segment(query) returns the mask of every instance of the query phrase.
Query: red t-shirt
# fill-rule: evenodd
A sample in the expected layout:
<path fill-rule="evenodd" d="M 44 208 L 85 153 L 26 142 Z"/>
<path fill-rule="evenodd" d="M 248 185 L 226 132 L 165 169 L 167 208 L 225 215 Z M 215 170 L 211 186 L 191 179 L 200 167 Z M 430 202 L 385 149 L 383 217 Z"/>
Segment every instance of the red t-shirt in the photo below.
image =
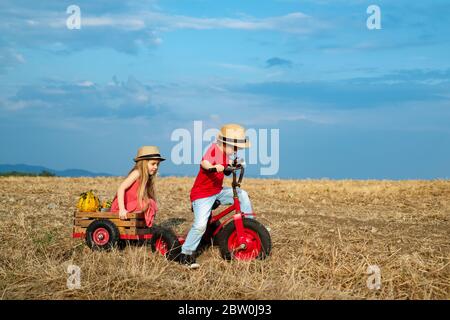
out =
<path fill-rule="evenodd" d="M 191 201 L 202 198 L 209 197 L 218 193 L 222 190 L 222 188 L 224 177 L 224 173 L 213 172 L 209 172 L 203 169 L 200 164 L 200 169 L 193 186 L 191 190 L 190 197 Z M 205 160 L 209 161 L 212 165 L 220 164 L 226 167 L 228 164 L 228 158 L 226 154 L 222 151 L 216 143 L 213 143 L 208 149 L 205 154 L 202 158 L 202 161 Z"/>

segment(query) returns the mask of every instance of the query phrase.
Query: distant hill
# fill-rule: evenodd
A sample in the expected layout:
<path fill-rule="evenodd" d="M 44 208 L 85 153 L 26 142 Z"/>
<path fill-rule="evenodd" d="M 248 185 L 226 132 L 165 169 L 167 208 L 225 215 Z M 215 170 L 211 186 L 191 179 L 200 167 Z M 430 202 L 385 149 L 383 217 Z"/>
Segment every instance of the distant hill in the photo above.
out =
<path fill-rule="evenodd" d="M 38 174 L 43 171 L 47 171 L 52 173 L 57 176 L 66 177 L 87 177 L 108 176 L 115 176 L 107 173 L 96 173 L 80 169 L 68 169 L 60 171 L 41 166 L 28 165 L 24 164 L 13 164 L 15 165 L 7 164 L 0 164 L 0 173 L 9 172 L 14 172 L 12 171 L 18 172 Z"/>

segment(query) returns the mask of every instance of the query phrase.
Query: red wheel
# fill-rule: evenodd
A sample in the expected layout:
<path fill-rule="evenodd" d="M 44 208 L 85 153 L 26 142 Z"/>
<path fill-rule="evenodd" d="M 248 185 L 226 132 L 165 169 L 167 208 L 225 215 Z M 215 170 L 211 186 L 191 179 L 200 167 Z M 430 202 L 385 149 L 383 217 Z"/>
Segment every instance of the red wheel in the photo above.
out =
<path fill-rule="evenodd" d="M 159 238 L 158 240 L 157 238 L 155 245 L 156 251 L 157 251 L 164 256 L 167 254 L 169 250 L 168 251 L 167 245 L 164 241 L 163 239 Z"/>
<path fill-rule="evenodd" d="M 93 236 L 93 241 L 95 245 L 102 246 L 108 243 L 110 236 L 108 230 L 107 230 L 104 228 L 98 228 L 94 231 Z"/>
<path fill-rule="evenodd" d="M 242 260 L 246 261 L 248 260 L 252 260 L 258 257 L 260 253 L 261 249 L 261 241 L 257 233 L 250 229 L 244 228 L 244 232 L 243 239 L 239 240 L 238 236 L 236 231 L 233 232 L 228 239 L 228 252 L 234 252 L 234 258 L 238 260 Z M 241 250 L 241 245 L 244 247 Z"/>
<path fill-rule="evenodd" d="M 245 260 L 264 259 L 269 256 L 272 247 L 270 234 L 264 226 L 254 219 L 243 218 L 243 231 L 242 238 L 239 239 L 236 229 L 235 223 L 233 222 L 228 223 L 217 236 L 219 241 L 219 245 L 222 257 L 227 260 L 235 259 L 238 260 Z"/>
<path fill-rule="evenodd" d="M 178 258 L 181 253 L 181 245 L 179 242 L 177 237 L 172 230 L 161 227 L 153 226 L 152 225 L 151 230 L 152 237 L 150 241 L 152 252 L 157 252 L 163 255 L 169 260 L 174 260 Z"/>
<path fill-rule="evenodd" d="M 88 227 L 86 231 L 86 242 L 88 246 L 92 249 L 97 250 L 108 250 L 116 246 L 120 238 L 120 234 L 118 229 L 113 222 L 105 219 L 100 219 L 92 222 Z"/>

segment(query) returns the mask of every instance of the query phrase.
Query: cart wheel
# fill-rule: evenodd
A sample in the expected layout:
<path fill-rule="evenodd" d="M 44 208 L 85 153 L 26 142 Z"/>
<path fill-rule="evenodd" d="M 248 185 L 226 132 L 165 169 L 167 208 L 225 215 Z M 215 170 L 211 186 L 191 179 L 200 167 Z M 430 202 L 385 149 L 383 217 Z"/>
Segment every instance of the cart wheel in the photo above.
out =
<path fill-rule="evenodd" d="M 174 232 L 170 229 L 159 227 L 153 226 L 155 227 L 151 227 L 152 231 L 152 237 L 150 241 L 152 252 L 158 252 L 164 256 L 169 260 L 176 260 L 181 253 L 181 245 L 177 237 Z"/>
<path fill-rule="evenodd" d="M 86 242 L 89 248 L 96 250 L 108 250 L 116 246 L 119 240 L 120 235 L 119 231 L 114 223 L 108 220 L 104 219 L 100 219 L 92 222 L 88 227 L 86 231 Z"/>
<path fill-rule="evenodd" d="M 219 234 L 219 245 L 221 254 L 224 259 L 229 260 L 233 259 L 242 260 L 265 259 L 270 253 L 272 244 L 270 235 L 266 228 L 259 222 L 253 219 L 243 218 L 244 232 L 244 247 L 240 248 L 242 243 L 239 240 L 234 222 L 228 223 Z"/>

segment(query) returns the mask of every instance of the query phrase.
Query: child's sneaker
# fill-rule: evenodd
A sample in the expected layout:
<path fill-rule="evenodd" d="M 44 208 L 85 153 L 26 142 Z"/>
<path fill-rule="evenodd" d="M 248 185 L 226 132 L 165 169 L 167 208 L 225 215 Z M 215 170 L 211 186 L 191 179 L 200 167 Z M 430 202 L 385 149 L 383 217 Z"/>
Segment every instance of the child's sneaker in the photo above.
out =
<path fill-rule="evenodd" d="M 179 263 L 186 266 L 190 269 L 196 269 L 200 267 L 200 266 L 196 261 L 196 260 L 192 255 L 182 254 L 181 255 L 179 259 Z"/>

